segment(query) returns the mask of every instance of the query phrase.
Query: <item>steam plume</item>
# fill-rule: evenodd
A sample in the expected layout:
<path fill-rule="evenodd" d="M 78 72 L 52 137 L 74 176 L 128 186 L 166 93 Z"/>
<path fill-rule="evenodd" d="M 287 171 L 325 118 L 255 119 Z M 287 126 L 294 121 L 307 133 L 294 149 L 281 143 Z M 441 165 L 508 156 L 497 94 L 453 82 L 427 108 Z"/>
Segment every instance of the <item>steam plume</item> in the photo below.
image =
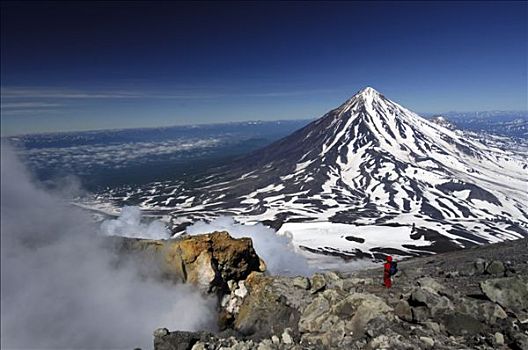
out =
<path fill-rule="evenodd" d="M 3 144 L 1 155 L 1 347 L 6 349 L 17 348 L 34 349 L 38 348 L 129 349 L 136 347 L 152 348 L 152 330 L 161 326 L 173 329 L 195 330 L 209 327 L 214 317 L 212 301 L 206 300 L 188 286 L 166 284 L 138 277 L 136 266 L 128 264 L 117 269 L 113 263 L 112 253 L 104 248 L 105 238 L 95 234 L 99 228 L 94 225 L 87 214 L 68 205 L 65 199 L 42 189 L 32 179 L 24 167 L 16 158 L 8 145 Z"/>

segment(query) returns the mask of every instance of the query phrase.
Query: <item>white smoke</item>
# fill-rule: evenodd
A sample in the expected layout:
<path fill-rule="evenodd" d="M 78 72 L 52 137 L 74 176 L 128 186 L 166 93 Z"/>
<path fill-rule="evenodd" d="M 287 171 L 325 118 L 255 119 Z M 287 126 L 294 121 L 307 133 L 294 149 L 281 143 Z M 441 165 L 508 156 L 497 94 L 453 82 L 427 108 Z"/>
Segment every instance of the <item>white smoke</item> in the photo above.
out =
<path fill-rule="evenodd" d="M 101 232 L 103 235 L 114 236 L 121 236 L 137 238 L 158 239 L 168 239 L 171 235 L 170 231 L 161 221 L 155 220 L 148 223 L 141 223 L 141 212 L 138 207 L 126 206 L 122 208 L 120 216 L 116 219 L 105 220 L 101 225 Z"/>
<path fill-rule="evenodd" d="M 95 234 L 99 229 L 85 212 L 71 207 L 64 198 L 40 189 L 6 144 L 2 144 L 1 163 L 1 348 L 46 349 L 109 349 L 131 349 L 135 347 L 152 348 L 152 331 L 159 326 L 173 329 L 194 330 L 208 328 L 215 322 L 214 301 L 205 299 L 197 292 L 187 286 L 167 284 L 139 277 L 136 266 L 121 263 L 118 269 L 113 262 L 113 254 L 103 246 L 107 239 Z M 135 225 L 139 229 L 145 226 Z"/>
<path fill-rule="evenodd" d="M 266 262 L 268 270 L 271 274 L 294 275 L 303 275 L 308 276 L 313 273 L 306 260 L 302 255 L 296 253 L 290 237 L 286 236 L 277 235 L 275 230 L 262 224 L 246 225 L 238 223 L 231 217 L 220 217 L 209 222 L 199 221 L 186 228 L 186 232 L 192 235 L 206 233 L 216 231 L 228 231 L 234 238 L 249 237 L 252 239 L 255 250 L 260 257 Z"/>

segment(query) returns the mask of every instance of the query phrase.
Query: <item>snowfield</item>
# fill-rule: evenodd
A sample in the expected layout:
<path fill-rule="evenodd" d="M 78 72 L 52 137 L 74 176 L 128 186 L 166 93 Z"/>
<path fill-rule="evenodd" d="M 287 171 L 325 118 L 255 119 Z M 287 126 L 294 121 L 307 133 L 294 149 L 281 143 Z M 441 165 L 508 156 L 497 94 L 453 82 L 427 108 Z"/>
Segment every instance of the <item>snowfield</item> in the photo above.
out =
<path fill-rule="evenodd" d="M 392 227 L 371 225 L 365 226 L 325 222 L 316 222 L 312 223 L 285 223 L 276 234 L 283 235 L 288 235 L 292 237 L 292 242 L 299 247 L 307 247 L 322 251 L 326 249 L 336 249 L 345 255 L 349 255 L 353 256 L 357 250 L 368 252 L 375 248 L 381 248 L 388 247 L 404 251 L 414 251 L 404 246 L 407 245 L 428 246 L 432 243 L 422 238 L 416 240 L 411 238 L 411 227 Z"/>

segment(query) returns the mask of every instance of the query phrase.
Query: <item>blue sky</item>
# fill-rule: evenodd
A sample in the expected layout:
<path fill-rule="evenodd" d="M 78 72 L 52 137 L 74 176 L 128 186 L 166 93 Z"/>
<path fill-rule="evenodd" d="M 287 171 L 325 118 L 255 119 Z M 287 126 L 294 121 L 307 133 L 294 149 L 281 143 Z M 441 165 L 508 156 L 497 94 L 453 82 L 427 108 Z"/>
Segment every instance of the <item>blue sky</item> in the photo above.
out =
<path fill-rule="evenodd" d="M 497 110 L 527 110 L 528 2 L 495 2 L 284 2 L 252 3 L 223 2 L 179 3 L 157 2 L 139 3 L 113 2 L 109 3 L 65 2 L 54 3 L 28 2 L 1 2 L 1 109 L 2 135 L 39 132 L 223 122 L 228 121 L 316 118 L 338 105 L 365 86 L 372 86 L 390 98 L 417 112 Z"/>

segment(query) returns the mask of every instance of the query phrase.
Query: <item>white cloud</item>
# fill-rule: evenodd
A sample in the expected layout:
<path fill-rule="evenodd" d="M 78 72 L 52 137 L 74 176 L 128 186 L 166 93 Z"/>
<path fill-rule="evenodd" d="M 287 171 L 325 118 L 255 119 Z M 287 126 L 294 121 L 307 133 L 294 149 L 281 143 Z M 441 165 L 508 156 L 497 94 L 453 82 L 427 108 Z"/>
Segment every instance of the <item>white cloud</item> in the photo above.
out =
<path fill-rule="evenodd" d="M 98 165 L 103 165 L 108 168 L 115 168 L 125 166 L 130 162 L 139 161 L 146 161 L 164 156 L 176 156 L 182 152 L 206 150 L 220 145 L 225 139 L 214 137 L 198 139 L 185 138 L 156 142 L 136 142 L 113 144 L 105 144 L 83 145 L 67 147 L 50 147 L 26 149 L 19 150 L 20 155 L 24 157 L 31 165 L 40 168 L 47 168 L 52 164 L 63 167 L 73 169 L 79 167 L 84 167 Z"/>

